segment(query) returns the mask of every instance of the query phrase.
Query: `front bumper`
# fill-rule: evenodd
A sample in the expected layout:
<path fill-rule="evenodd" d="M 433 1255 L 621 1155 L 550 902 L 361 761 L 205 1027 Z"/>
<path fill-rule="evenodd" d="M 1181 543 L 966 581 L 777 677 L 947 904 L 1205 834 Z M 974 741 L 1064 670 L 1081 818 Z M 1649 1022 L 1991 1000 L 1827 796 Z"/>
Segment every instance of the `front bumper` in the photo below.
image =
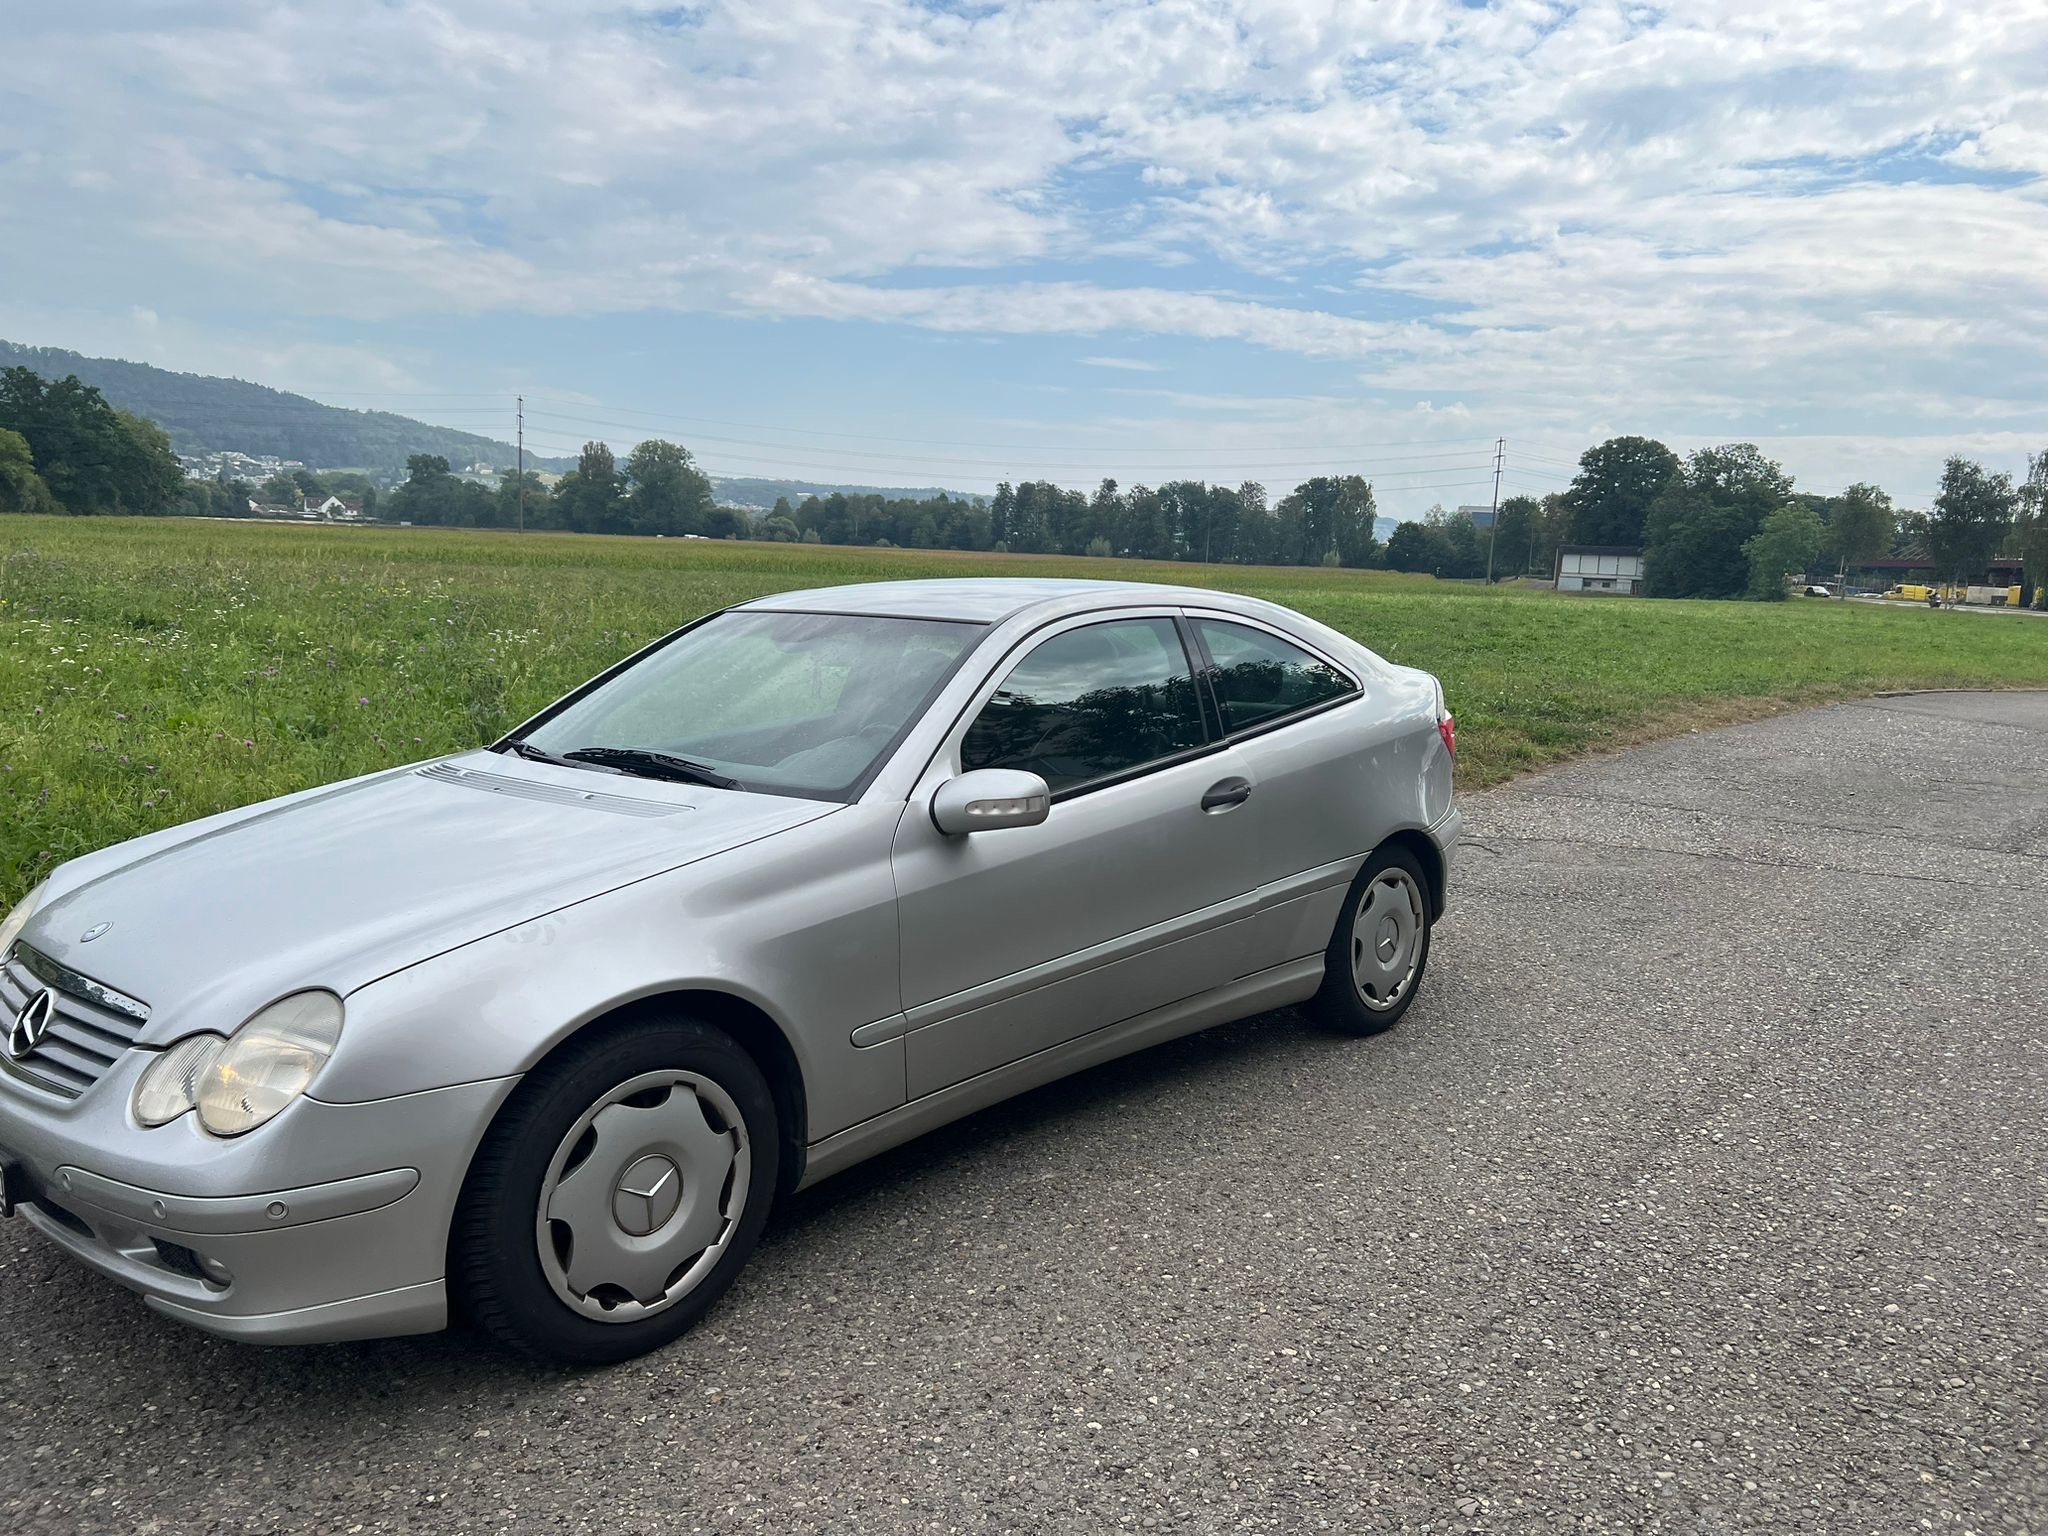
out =
<path fill-rule="evenodd" d="M 60 1101 L 0 1071 L 0 1159 L 15 1166 L 10 1185 L 20 1216 L 73 1257 L 135 1291 L 155 1310 L 212 1333 L 259 1343 L 308 1343 L 431 1331 L 446 1325 L 445 1256 L 450 1217 L 474 1146 L 516 1079 L 505 1078 L 345 1106 L 301 1098 L 270 1125 L 231 1141 L 207 1137 L 189 1116 L 168 1126 L 145 1130 L 128 1113 L 135 1081 L 152 1056 L 133 1049 L 77 1101 Z"/>

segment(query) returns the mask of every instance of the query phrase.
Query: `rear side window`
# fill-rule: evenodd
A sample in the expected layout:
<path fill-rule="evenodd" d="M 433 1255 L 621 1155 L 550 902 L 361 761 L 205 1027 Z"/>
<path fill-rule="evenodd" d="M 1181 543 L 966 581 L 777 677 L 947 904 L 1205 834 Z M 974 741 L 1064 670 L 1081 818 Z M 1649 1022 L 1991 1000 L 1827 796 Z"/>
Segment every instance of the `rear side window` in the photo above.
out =
<path fill-rule="evenodd" d="M 1227 733 L 1234 733 L 1266 721 L 1358 692 L 1352 679 L 1309 652 L 1266 631 L 1219 620 L 1196 619 L 1197 628 L 1214 663 L 1212 681 Z"/>
<path fill-rule="evenodd" d="M 1204 744 L 1206 738 L 1191 666 L 1174 622 L 1162 617 L 1103 622 L 1053 636 L 1028 653 L 1010 672 L 965 733 L 961 751 L 964 769 L 1014 768 L 1039 774 L 1054 792 L 1121 774 Z"/>

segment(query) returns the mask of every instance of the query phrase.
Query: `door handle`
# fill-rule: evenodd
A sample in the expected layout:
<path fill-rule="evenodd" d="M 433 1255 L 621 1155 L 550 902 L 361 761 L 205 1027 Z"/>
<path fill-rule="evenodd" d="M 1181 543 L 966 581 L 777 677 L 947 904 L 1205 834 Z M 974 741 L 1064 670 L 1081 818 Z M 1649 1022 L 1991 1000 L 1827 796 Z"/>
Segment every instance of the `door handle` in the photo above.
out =
<path fill-rule="evenodd" d="M 1202 796 L 1200 806 L 1204 812 L 1213 813 L 1228 809 L 1244 803 L 1249 799 L 1252 789 L 1251 783 L 1243 777 L 1231 777 L 1219 781 L 1210 787 Z"/>

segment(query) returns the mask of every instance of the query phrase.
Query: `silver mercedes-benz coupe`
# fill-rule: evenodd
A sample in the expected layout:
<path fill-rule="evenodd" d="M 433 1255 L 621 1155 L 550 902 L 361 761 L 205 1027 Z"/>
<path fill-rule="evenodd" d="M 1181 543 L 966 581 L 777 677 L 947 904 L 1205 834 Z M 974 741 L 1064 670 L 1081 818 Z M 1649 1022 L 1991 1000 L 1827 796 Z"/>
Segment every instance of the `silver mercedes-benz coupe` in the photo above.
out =
<path fill-rule="evenodd" d="M 490 747 L 329 785 L 145 836 L 61 865 L 0 926 L 0 1205 L 171 1317 L 238 1340 L 298 1343 L 438 1330 L 456 1312 L 527 1355 L 588 1365 L 629 1358 L 678 1336 L 712 1305 L 746 1261 L 778 1196 L 1000 1099 L 1154 1042 L 1286 1004 L 1355 1035 L 1389 1028 L 1417 995 L 1461 822 L 1452 791 L 1453 724 L 1438 683 L 1283 607 L 1207 590 L 1083 581 L 955 580 L 872 584 L 766 596 L 694 621 L 622 662 Z"/>

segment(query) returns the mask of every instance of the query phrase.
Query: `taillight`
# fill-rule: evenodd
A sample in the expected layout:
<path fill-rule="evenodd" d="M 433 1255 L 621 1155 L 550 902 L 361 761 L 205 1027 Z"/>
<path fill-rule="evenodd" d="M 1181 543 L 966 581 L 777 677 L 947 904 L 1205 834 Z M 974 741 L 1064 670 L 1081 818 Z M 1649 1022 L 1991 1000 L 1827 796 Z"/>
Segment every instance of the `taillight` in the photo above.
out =
<path fill-rule="evenodd" d="M 1456 752 L 1456 728 L 1454 716 L 1446 711 L 1438 722 L 1439 733 L 1447 752 L 1454 756 Z"/>

